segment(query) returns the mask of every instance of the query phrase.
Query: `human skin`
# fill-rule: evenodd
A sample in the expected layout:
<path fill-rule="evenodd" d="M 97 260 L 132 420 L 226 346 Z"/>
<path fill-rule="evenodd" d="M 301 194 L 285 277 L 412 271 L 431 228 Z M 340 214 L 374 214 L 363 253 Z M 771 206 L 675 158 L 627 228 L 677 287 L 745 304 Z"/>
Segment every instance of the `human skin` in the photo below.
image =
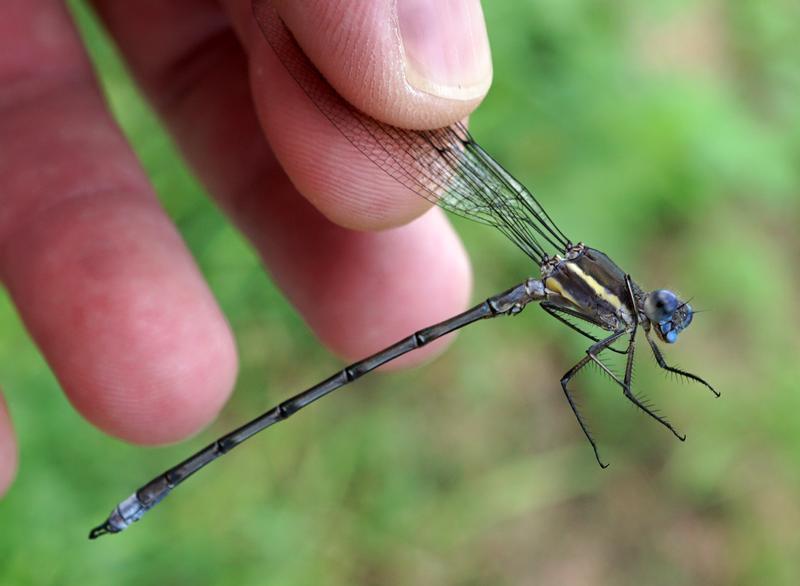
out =
<path fill-rule="evenodd" d="M 25 324 L 75 408 L 93 424 L 111 435 L 140 444 L 174 442 L 196 432 L 215 417 L 231 392 L 237 371 L 236 349 L 229 328 L 176 229 L 161 208 L 150 184 L 104 102 L 82 43 L 62 3 L 51 0 L 3 0 L 0 13 L 0 277 Z M 464 250 L 442 213 L 396 184 L 359 153 L 314 108 L 275 57 L 252 18 L 250 0 L 141 0 L 134 2 L 96 0 L 92 3 L 116 42 L 132 72 L 194 170 L 233 223 L 249 238 L 274 280 L 322 342 L 342 359 L 358 359 L 417 329 L 463 310 L 468 300 L 471 276 Z M 311 59 L 342 95 L 376 118 L 404 127 L 435 128 L 463 119 L 479 104 L 491 81 L 491 64 L 479 0 L 274 0 L 277 9 Z M 8 408 L 0 397 L 0 496 L 10 486 L 18 462 Z M 405 365 L 428 358 L 443 346 L 434 344 L 403 359 Z"/>

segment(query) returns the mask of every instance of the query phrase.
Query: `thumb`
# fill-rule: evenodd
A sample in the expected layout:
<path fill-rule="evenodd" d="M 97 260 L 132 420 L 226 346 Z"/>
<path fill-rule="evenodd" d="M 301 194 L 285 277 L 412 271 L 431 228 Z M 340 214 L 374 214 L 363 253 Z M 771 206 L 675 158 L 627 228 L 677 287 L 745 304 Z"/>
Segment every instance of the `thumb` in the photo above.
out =
<path fill-rule="evenodd" d="M 359 109 L 384 122 L 406 128 L 432 128 L 444 126 L 465 118 L 480 102 L 488 90 L 492 75 L 490 51 L 479 0 L 271 0 L 304 51 L 323 75 L 340 94 Z"/>

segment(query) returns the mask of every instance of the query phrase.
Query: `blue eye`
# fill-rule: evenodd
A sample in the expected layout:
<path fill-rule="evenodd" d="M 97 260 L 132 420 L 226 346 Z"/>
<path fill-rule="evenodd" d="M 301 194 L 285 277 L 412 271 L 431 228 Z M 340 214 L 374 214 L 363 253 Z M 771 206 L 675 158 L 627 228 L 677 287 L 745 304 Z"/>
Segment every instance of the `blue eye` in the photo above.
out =
<path fill-rule="evenodd" d="M 677 332 L 673 330 L 674 331 L 669 331 L 665 336 L 665 340 L 671 344 L 676 342 L 678 336 Z"/>
<path fill-rule="evenodd" d="M 650 320 L 657 323 L 661 323 L 671 318 L 673 314 L 679 306 L 679 299 L 674 293 L 668 290 L 663 289 L 652 292 L 647 298 L 645 304 L 645 310 L 646 314 Z"/>

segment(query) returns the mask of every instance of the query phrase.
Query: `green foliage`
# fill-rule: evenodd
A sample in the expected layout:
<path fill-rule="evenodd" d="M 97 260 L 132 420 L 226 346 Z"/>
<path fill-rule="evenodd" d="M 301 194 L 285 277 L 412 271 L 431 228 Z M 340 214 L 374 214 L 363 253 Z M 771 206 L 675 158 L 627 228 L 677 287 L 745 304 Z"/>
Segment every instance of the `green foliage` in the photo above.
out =
<path fill-rule="evenodd" d="M 336 365 L 261 271 L 257 257 L 206 197 L 124 72 L 123 65 L 81 2 L 72 2 L 113 109 L 236 331 L 243 359 L 237 394 L 211 429 L 183 445 L 155 449 L 126 446 L 91 428 L 71 409 L 4 297 L 0 302 L 2 381 L 19 436 L 22 460 L 17 482 L 0 506 L 0 584 L 447 584 L 576 583 L 615 584 L 797 584 L 800 547 L 800 433 L 798 272 L 800 163 L 800 74 L 796 1 L 605 3 L 594 0 L 494 1 L 485 3 L 496 68 L 494 90 L 471 120 L 476 138 L 537 194 L 564 230 L 607 252 L 646 286 L 674 286 L 704 310 L 668 358 L 712 381 L 724 394 L 718 401 L 700 387 L 665 379 L 641 347 L 635 385 L 689 435 L 684 445 L 624 402 L 617 388 L 596 373 L 576 379 L 581 401 L 612 468 L 598 470 L 557 385 L 559 377 L 584 350 L 585 342 L 531 308 L 515 319 L 473 326 L 436 362 L 410 372 L 375 375 L 231 454 L 122 536 L 88 543 L 85 533 L 127 491 L 241 421 L 332 372 Z M 475 262 L 477 298 L 488 295 L 534 272 L 526 258 L 486 228 L 456 221 Z M 679 49 L 697 36 L 716 48 L 704 59 L 681 58 Z"/>

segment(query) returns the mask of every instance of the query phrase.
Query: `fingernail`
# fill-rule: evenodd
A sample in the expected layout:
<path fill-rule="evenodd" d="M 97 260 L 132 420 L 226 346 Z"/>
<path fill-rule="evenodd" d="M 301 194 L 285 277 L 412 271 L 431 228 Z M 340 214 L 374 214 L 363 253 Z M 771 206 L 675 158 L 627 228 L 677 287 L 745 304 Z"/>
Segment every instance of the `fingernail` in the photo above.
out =
<path fill-rule="evenodd" d="M 417 89 L 443 98 L 466 100 L 478 98 L 485 94 L 491 82 L 492 72 L 489 45 L 482 11 L 479 0 L 397 0 L 397 15 L 404 56 L 406 78 L 409 84 Z"/>

